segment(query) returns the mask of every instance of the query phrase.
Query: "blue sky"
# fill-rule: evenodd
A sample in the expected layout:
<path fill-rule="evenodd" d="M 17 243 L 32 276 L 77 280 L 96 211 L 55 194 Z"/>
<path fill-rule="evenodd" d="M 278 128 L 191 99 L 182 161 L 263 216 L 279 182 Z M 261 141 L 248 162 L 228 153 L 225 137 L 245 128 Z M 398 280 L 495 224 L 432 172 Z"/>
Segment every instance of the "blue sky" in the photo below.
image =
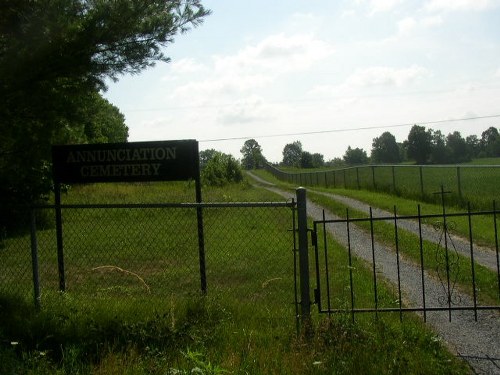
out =
<path fill-rule="evenodd" d="M 196 139 L 200 141 L 200 149 L 214 148 L 241 158 L 240 149 L 247 138 L 255 138 L 263 148 L 264 155 L 272 162 L 281 161 L 284 145 L 300 139 L 305 151 L 322 153 L 326 160 L 342 156 L 348 146 L 364 148 L 369 156 L 373 139 L 388 130 L 400 141 L 405 141 L 412 124 L 417 123 L 447 134 L 457 129 L 465 137 L 472 134 L 479 135 L 490 126 L 500 127 L 500 116 L 476 120 L 440 122 L 436 121 L 500 115 L 500 0 L 342 0 L 338 1 L 314 0 L 207 0 L 202 3 L 213 12 L 201 26 L 177 37 L 164 51 L 173 60 L 168 64 L 160 63 L 136 76 L 124 76 L 116 83 L 110 83 L 105 96 L 124 113 L 130 132 L 129 141 Z"/>

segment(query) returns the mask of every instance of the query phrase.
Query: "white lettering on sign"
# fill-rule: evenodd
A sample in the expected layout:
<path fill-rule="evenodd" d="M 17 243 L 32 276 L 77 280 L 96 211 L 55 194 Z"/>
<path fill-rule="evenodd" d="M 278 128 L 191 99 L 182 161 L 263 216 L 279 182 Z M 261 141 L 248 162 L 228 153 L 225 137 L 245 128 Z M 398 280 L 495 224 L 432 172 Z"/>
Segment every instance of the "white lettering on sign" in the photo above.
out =
<path fill-rule="evenodd" d="M 109 165 L 88 165 L 80 167 L 80 173 L 82 177 L 118 177 L 141 176 L 158 176 L 161 164 L 152 163 L 150 164 L 135 164 Z"/>
<path fill-rule="evenodd" d="M 121 149 L 96 150 L 70 151 L 66 161 L 68 163 L 88 163 L 129 162 L 141 162 L 154 161 L 175 160 L 177 156 L 176 153 L 176 147 L 160 147 L 156 148 Z"/>

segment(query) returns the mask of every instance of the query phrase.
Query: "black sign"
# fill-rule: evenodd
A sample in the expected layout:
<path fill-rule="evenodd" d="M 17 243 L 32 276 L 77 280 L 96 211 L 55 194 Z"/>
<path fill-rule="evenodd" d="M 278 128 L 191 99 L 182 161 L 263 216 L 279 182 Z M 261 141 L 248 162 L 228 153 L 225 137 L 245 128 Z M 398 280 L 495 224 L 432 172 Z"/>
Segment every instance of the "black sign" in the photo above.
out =
<path fill-rule="evenodd" d="M 198 142 L 194 140 L 182 140 L 178 141 L 138 142 L 128 143 L 96 144 L 53 146 L 52 151 L 54 180 L 57 183 L 125 182 L 144 181 L 164 181 L 197 180 L 199 176 L 199 165 Z"/>

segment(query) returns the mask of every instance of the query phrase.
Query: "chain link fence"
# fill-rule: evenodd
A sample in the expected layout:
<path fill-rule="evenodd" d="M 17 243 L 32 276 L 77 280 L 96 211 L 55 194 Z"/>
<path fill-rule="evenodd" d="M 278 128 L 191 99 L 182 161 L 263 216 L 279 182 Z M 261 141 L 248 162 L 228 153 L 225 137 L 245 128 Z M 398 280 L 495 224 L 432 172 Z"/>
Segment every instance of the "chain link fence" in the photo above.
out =
<path fill-rule="evenodd" d="M 334 188 L 357 189 L 363 189 L 394 193 L 402 196 L 430 201 L 439 202 L 439 197 L 434 194 L 439 191 L 442 185 L 451 193 L 448 199 L 458 203 L 462 203 L 468 201 L 480 208 L 488 209 L 491 205 L 492 200 L 498 196 L 498 187 L 496 183 L 500 177 L 500 165 L 372 165 L 317 171 L 295 173 L 283 171 L 269 164 L 265 168 L 278 179 L 301 186 L 318 186 Z"/>
<path fill-rule="evenodd" d="M 198 235 L 197 208 L 202 206 L 207 292 L 207 296 L 232 305 L 252 305 L 256 308 L 280 310 L 292 317 L 294 309 L 294 277 L 293 202 L 283 203 L 256 203 L 168 205 L 112 205 L 62 206 L 62 231 L 65 287 L 64 298 L 78 299 L 83 305 L 110 308 L 126 305 L 149 306 L 158 309 L 178 301 L 201 295 L 199 240 Z M 33 219 L 44 217 L 42 228 L 39 219 L 36 231 L 15 237 L 2 238 L 0 244 L 0 293 L 32 300 L 39 287 L 41 308 L 60 296 L 60 273 L 53 206 L 35 208 Z"/>

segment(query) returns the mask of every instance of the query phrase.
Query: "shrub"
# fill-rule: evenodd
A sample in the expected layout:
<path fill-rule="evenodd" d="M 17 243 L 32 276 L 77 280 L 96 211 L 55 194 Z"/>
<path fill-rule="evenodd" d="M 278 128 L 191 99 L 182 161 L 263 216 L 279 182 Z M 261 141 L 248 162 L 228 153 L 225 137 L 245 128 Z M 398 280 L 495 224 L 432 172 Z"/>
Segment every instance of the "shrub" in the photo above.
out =
<path fill-rule="evenodd" d="M 230 155 L 216 151 L 212 156 L 205 164 L 201 172 L 201 176 L 203 184 L 211 186 L 223 186 L 229 183 L 237 183 L 243 181 L 243 175 L 241 167 L 238 161 Z"/>

